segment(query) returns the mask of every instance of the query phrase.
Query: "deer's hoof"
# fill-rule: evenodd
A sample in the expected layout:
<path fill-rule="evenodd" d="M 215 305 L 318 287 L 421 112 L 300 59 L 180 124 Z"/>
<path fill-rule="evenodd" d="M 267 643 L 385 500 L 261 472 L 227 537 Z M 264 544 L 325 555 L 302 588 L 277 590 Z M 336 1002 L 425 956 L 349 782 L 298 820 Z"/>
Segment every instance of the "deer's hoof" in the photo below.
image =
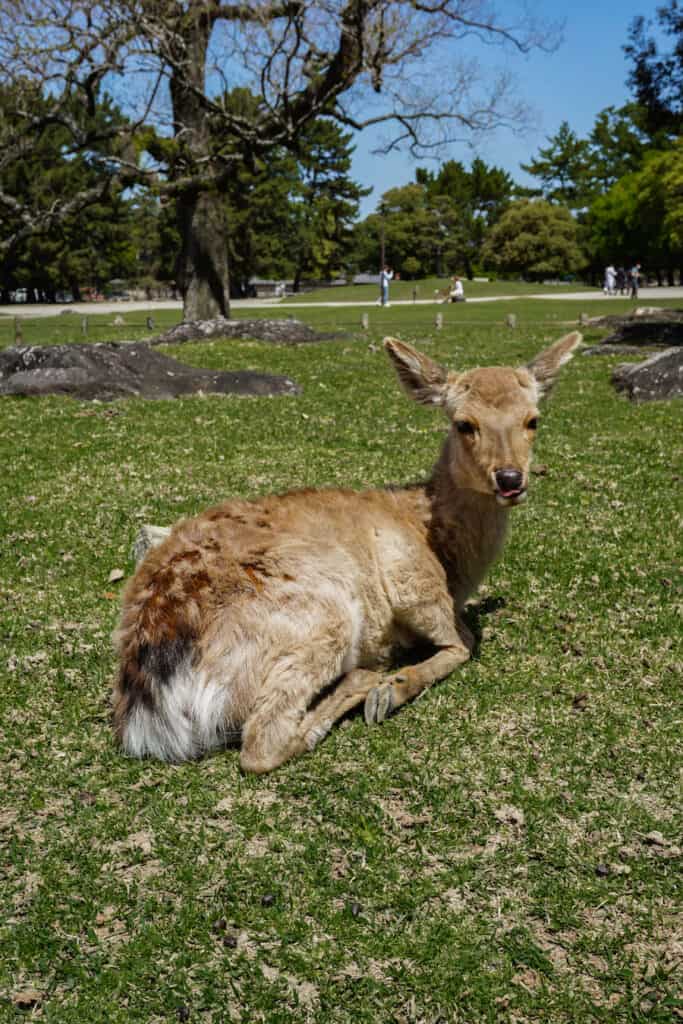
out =
<path fill-rule="evenodd" d="M 327 736 L 332 727 L 332 722 L 326 719 L 324 722 L 310 729 L 305 736 L 305 743 L 308 751 L 313 751 L 318 744 Z"/>
<path fill-rule="evenodd" d="M 364 709 L 365 720 L 368 725 L 381 723 L 391 714 L 394 709 L 395 705 L 393 688 L 391 684 L 385 684 L 374 688 L 367 694 Z"/>

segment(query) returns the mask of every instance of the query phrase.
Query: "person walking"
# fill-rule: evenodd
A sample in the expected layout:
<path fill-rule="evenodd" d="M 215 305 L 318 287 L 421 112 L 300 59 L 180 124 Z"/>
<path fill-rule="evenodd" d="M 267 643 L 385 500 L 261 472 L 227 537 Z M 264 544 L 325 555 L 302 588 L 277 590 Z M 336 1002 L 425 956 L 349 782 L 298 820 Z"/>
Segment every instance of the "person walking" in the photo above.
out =
<path fill-rule="evenodd" d="M 380 272 L 380 290 L 381 292 L 380 305 L 389 307 L 389 284 L 393 277 L 393 272 L 386 263 Z"/>
<path fill-rule="evenodd" d="M 640 263 L 636 263 L 631 269 L 629 273 L 630 285 L 630 293 L 629 298 L 634 299 L 638 299 L 638 291 L 641 273 L 641 267 Z"/>
<path fill-rule="evenodd" d="M 613 265 L 611 264 L 605 269 L 604 282 L 604 290 L 605 294 L 610 295 L 616 294 L 616 271 Z"/>
<path fill-rule="evenodd" d="M 616 271 L 615 288 L 620 295 L 624 295 L 626 292 L 626 280 L 627 276 L 624 268 L 620 266 Z"/>

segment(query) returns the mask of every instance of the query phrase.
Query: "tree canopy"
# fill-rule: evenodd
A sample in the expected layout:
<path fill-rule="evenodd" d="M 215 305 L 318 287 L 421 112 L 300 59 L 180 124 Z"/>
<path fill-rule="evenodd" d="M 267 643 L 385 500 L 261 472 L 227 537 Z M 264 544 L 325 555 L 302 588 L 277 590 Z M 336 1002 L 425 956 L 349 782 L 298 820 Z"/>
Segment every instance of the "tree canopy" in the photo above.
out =
<path fill-rule="evenodd" d="M 182 246 L 179 274 L 188 319 L 229 311 L 224 186 L 238 172 L 277 147 L 293 148 L 310 123 L 323 116 L 347 130 L 386 124 L 385 153 L 405 144 L 417 155 L 463 135 L 518 121 L 524 112 L 511 95 L 509 75 L 484 73 L 472 58 L 467 45 L 472 36 L 522 50 L 551 45 L 557 34 L 509 9 L 498 15 L 487 0 L 283 0 L 257 0 L 249 4 L 203 0 L 0 0 L 0 85 L 16 89 L 16 117 L 0 126 L 0 176 L 19 148 L 39 139 L 50 124 L 60 123 L 69 136 L 65 146 L 71 154 L 108 152 L 97 160 L 103 177 L 99 195 L 85 188 L 78 199 L 85 206 L 113 187 L 145 186 L 174 200 Z M 63 215 L 63 204 L 55 203 L 49 211 L 9 202 L 19 219 L 17 229 L 3 240 L 5 249 Z M 126 123 L 93 126 L 92 114 L 105 91 L 125 100 Z M 246 115 L 224 100 L 237 85 L 258 96 L 258 104 Z M 38 90 L 49 108 L 39 117 L 28 109 L 23 97 Z M 427 57 L 431 62 L 431 87 L 422 73 Z M 24 117 L 24 132 L 18 135 L 11 126 Z M 8 197 L 0 190 L 0 208 L 8 208 Z"/>
<path fill-rule="evenodd" d="M 623 48 L 631 63 L 628 83 L 644 113 L 644 125 L 651 136 L 656 136 L 660 133 L 680 134 L 683 117 L 683 9 L 678 0 L 670 0 L 655 8 L 655 18 L 646 19 L 643 15 L 635 18 L 630 26 L 628 42 Z"/>
<path fill-rule="evenodd" d="M 538 280 L 545 277 L 560 278 L 577 271 L 585 264 L 585 259 L 578 242 L 578 231 L 576 222 L 566 207 L 541 200 L 522 199 L 512 204 L 489 233 L 483 248 L 483 254 L 488 264 L 501 270 L 516 273 L 530 280 Z"/>

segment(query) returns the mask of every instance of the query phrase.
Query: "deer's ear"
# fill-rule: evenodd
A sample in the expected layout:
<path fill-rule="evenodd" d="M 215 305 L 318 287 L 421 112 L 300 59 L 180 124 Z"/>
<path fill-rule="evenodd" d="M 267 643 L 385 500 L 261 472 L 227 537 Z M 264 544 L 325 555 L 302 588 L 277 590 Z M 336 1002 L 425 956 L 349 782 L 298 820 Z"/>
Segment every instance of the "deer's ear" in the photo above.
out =
<path fill-rule="evenodd" d="M 538 386 L 539 398 L 547 395 L 550 391 L 561 367 L 572 358 L 576 350 L 582 342 L 582 335 L 578 332 L 571 332 L 540 353 L 525 367 L 533 376 Z"/>
<path fill-rule="evenodd" d="M 384 346 L 396 369 L 401 384 L 410 397 L 423 405 L 444 405 L 448 371 L 425 355 L 399 340 L 387 337 L 384 341 Z"/>

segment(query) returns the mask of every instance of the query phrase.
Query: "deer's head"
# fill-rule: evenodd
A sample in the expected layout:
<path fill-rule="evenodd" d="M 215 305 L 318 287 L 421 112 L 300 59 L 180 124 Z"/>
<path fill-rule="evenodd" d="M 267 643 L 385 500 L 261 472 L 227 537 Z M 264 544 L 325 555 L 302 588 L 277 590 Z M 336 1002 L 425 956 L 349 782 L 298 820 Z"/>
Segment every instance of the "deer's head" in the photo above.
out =
<path fill-rule="evenodd" d="M 447 445 L 449 470 L 457 486 L 488 495 L 505 507 L 517 505 L 526 498 L 532 446 L 539 419 L 538 402 L 548 393 L 561 366 L 571 358 L 582 339 L 580 333 L 572 332 L 542 352 L 526 366 L 478 368 L 460 373 L 448 370 L 408 345 L 393 338 L 386 338 L 383 343 L 396 368 L 403 387 L 413 399 L 423 404 L 442 407 L 452 425 Z"/>

